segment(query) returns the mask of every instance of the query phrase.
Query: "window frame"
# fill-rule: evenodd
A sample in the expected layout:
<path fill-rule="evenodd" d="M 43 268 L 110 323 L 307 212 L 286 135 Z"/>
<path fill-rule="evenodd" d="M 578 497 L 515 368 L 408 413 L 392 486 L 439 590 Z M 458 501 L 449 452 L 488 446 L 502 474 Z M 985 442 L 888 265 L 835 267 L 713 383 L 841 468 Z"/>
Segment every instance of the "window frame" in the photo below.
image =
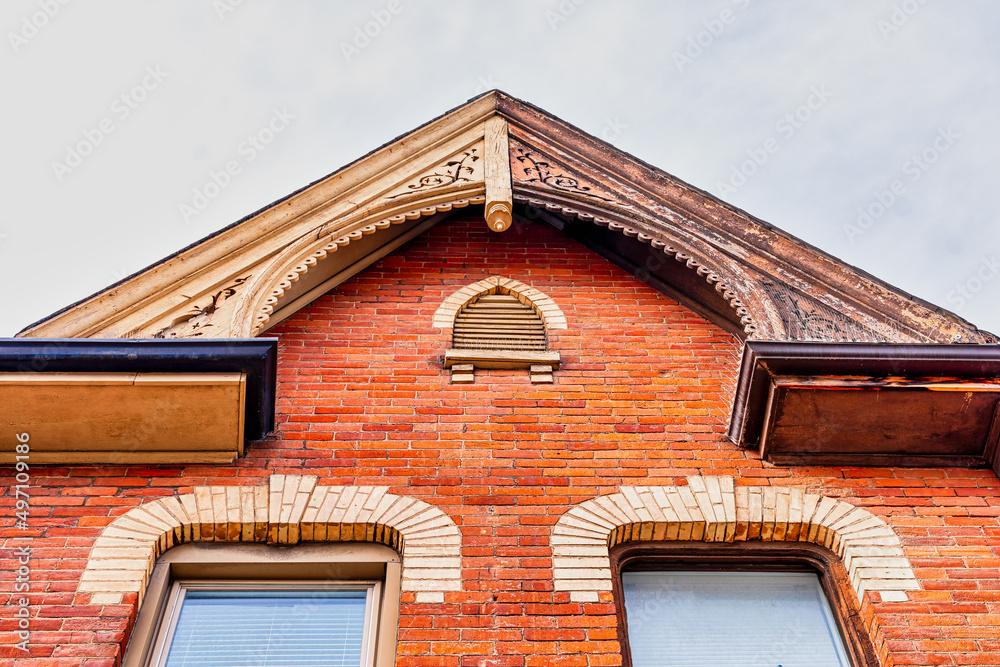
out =
<path fill-rule="evenodd" d="M 865 626 L 846 570 L 841 560 L 828 550 L 808 543 L 751 541 L 730 543 L 707 543 L 683 541 L 624 542 L 610 550 L 613 593 L 617 618 L 616 629 L 622 652 L 623 667 L 632 667 L 622 577 L 622 571 L 665 571 L 788 572 L 810 572 L 817 575 L 839 631 L 844 648 L 852 667 L 879 667 L 880 663 L 873 642 Z"/>
<path fill-rule="evenodd" d="M 312 581 L 248 580 L 178 579 L 171 584 L 164 609 L 159 618 L 147 662 L 150 667 L 166 667 L 175 630 L 184 606 L 184 600 L 188 591 L 230 591 L 239 592 L 294 591 L 298 590 L 306 592 L 342 590 L 365 591 L 365 622 L 362 630 L 361 667 L 370 667 L 374 664 L 375 634 L 378 628 L 378 618 L 381 595 L 381 581 L 341 581 L 331 583 Z"/>
<path fill-rule="evenodd" d="M 369 658 L 364 667 L 390 667 L 395 664 L 402 568 L 399 553 L 379 543 L 319 543 L 282 546 L 248 543 L 191 543 L 172 548 L 161 555 L 153 569 L 122 663 L 122 667 L 156 667 L 166 658 L 163 641 L 178 617 L 177 597 L 182 587 L 234 586 L 245 585 L 244 590 L 303 588 L 312 590 L 327 588 L 369 588 L 370 605 L 367 610 L 365 638 Z"/>

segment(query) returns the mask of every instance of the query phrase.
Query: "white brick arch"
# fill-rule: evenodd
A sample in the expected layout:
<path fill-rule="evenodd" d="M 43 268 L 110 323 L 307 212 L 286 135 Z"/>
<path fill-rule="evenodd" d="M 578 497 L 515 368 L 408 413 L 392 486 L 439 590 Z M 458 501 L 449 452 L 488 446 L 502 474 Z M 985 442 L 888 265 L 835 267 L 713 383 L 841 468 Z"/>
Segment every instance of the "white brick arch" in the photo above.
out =
<path fill-rule="evenodd" d="M 597 602 L 601 593 L 613 590 L 609 548 L 627 541 L 680 540 L 727 542 L 752 540 L 808 542 L 824 546 L 841 557 L 860 603 L 867 590 L 879 591 L 883 601 L 907 601 L 906 591 L 920 588 L 896 534 L 881 518 L 841 500 L 803 492 L 802 488 L 775 486 L 734 486 L 733 477 L 697 476 L 687 477 L 688 486 L 622 487 L 618 493 L 600 496 L 572 507 L 556 522 L 551 535 L 555 591 L 568 591 L 573 602 Z"/>
<path fill-rule="evenodd" d="M 452 519 L 441 510 L 421 500 L 387 493 L 388 487 L 318 485 L 316 476 L 271 475 L 267 485 L 195 487 L 192 493 L 158 499 L 134 508 L 105 527 L 92 548 L 78 590 L 92 595 L 92 604 L 120 604 L 125 593 L 138 593 L 140 602 L 156 558 L 168 548 L 186 542 L 263 542 L 288 545 L 304 541 L 357 541 L 378 542 L 395 548 L 402 556 L 402 592 L 414 591 L 417 602 L 444 602 L 444 592 L 461 590 L 461 533 Z"/>
<path fill-rule="evenodd" d="M 548 296 L 535 288 L 516 280 L 499 276 L 492 276 L 461 288 L 447 297 L 435 312 L 432 321 L 432 326 L 443 329 L 452 329 L 457 315 L 462 308 L 480 295 L 501 293 L 514 295 L 523 303 L 534 309 L 542 319 L 547 330 L 567 329 L 566 317 L 556 303 Z"/>

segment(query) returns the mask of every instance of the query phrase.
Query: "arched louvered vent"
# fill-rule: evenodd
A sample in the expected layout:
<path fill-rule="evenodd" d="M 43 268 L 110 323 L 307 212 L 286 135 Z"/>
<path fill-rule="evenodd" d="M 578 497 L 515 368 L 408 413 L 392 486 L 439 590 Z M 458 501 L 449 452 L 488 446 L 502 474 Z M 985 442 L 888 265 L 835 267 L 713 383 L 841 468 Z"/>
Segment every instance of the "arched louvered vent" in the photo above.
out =
<path fill-rule="evenodd" d="M 538 313 L 511 294 L 494 293 L 483 295 L 466 305 L 456 317 L 453 329 L 453 348 L 458 349 L 545 351 L 546 347 L 545 325 Z"/>

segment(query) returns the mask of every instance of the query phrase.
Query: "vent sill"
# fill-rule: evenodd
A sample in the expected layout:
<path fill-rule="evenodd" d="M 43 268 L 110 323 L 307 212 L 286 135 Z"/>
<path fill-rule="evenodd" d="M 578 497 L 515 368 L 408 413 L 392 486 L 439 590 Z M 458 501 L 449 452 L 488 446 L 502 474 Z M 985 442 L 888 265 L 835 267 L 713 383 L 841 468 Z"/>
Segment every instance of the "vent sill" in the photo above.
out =
<path fill-rule="evenodd" d="M 550 365 L 553 370 L 558 369 L 560 362 L 560 356 L 558 352 L 546 351 L 531 351 L 475 349 L 450 349 L 445 352 L 444 364 L 445 368 L 450 368 L 454 365 L 471 365 L 476 368 L 489 369 L 529 369 L 534 365 Z"/>

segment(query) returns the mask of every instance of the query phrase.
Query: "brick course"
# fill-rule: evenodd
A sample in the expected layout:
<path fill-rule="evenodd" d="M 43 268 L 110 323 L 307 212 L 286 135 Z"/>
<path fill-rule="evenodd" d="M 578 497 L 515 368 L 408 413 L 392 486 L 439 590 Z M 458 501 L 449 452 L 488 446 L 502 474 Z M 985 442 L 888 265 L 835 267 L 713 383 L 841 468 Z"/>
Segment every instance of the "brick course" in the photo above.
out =
<path fill-rule="evenodd" d="M 740 488 L 780 486 L 844 501 L 883 520 L 898 537 L 919 586 L 904 602 L 886 602 L 874 591 L 865 592 L 865 612 L 877 615 L 887 656 L 897 665 L 1000 664 L 1000 482 L 989 470 L 772 467 L 730 444 L 724 436 L 741 349 L 739 340 L 545 225 L 524 223 L 495 235 L 473 216 L 441 224 L 276 327 L 280 342 L 277 432 L 230 466 L 31 467 L 31 529 L 25 533 L 4 526 L 0 600 L 9 611 L 17 564 L 11 550 L 32 535 L 31 659 L 24 659 L 10 645 L 16 624 L 9 613 L 0 617 L 3 665 L 112 667 L 135 618 L 137 593 L 89 592 L 80 583 L 99 534 L 119 517 L 152 500 L 190 494 L 199 502 L 195 487 L 268 487 L 271 475 L 315 476 L 317 486 L 388 487 L 386 493 L 417 498 L 448 515 L 460 530 L 462 590 L 444 591 L 438 603 L 418 600 L 416 591 L 403 591 L 397 663 L 405 667 L 619 665 L 614 606 L 609 595 L 583 601 L 554 586 L 552 536 L 555 525 L 573 507 L 627 487 L 686 487 L 688 476 L 730 476 Z M 434 324 L 434 312 L 457 290 L 495 274 L 520 281 L 549 296 L 565 316 L 567 328 L 550 332 L 550 348 L 563 355 L 552 384 L 532 384 L 526 371 L 477 371 L 475 385 L 453 385 L 441 362 L 450 336 Z M 12 518 L 15 501 L 8 467 L 1 501 Z M 241 503 L 248 498 L 227 491 L 200 502 Z M 234 530 L 227 518 L 212 530 Z"/>

